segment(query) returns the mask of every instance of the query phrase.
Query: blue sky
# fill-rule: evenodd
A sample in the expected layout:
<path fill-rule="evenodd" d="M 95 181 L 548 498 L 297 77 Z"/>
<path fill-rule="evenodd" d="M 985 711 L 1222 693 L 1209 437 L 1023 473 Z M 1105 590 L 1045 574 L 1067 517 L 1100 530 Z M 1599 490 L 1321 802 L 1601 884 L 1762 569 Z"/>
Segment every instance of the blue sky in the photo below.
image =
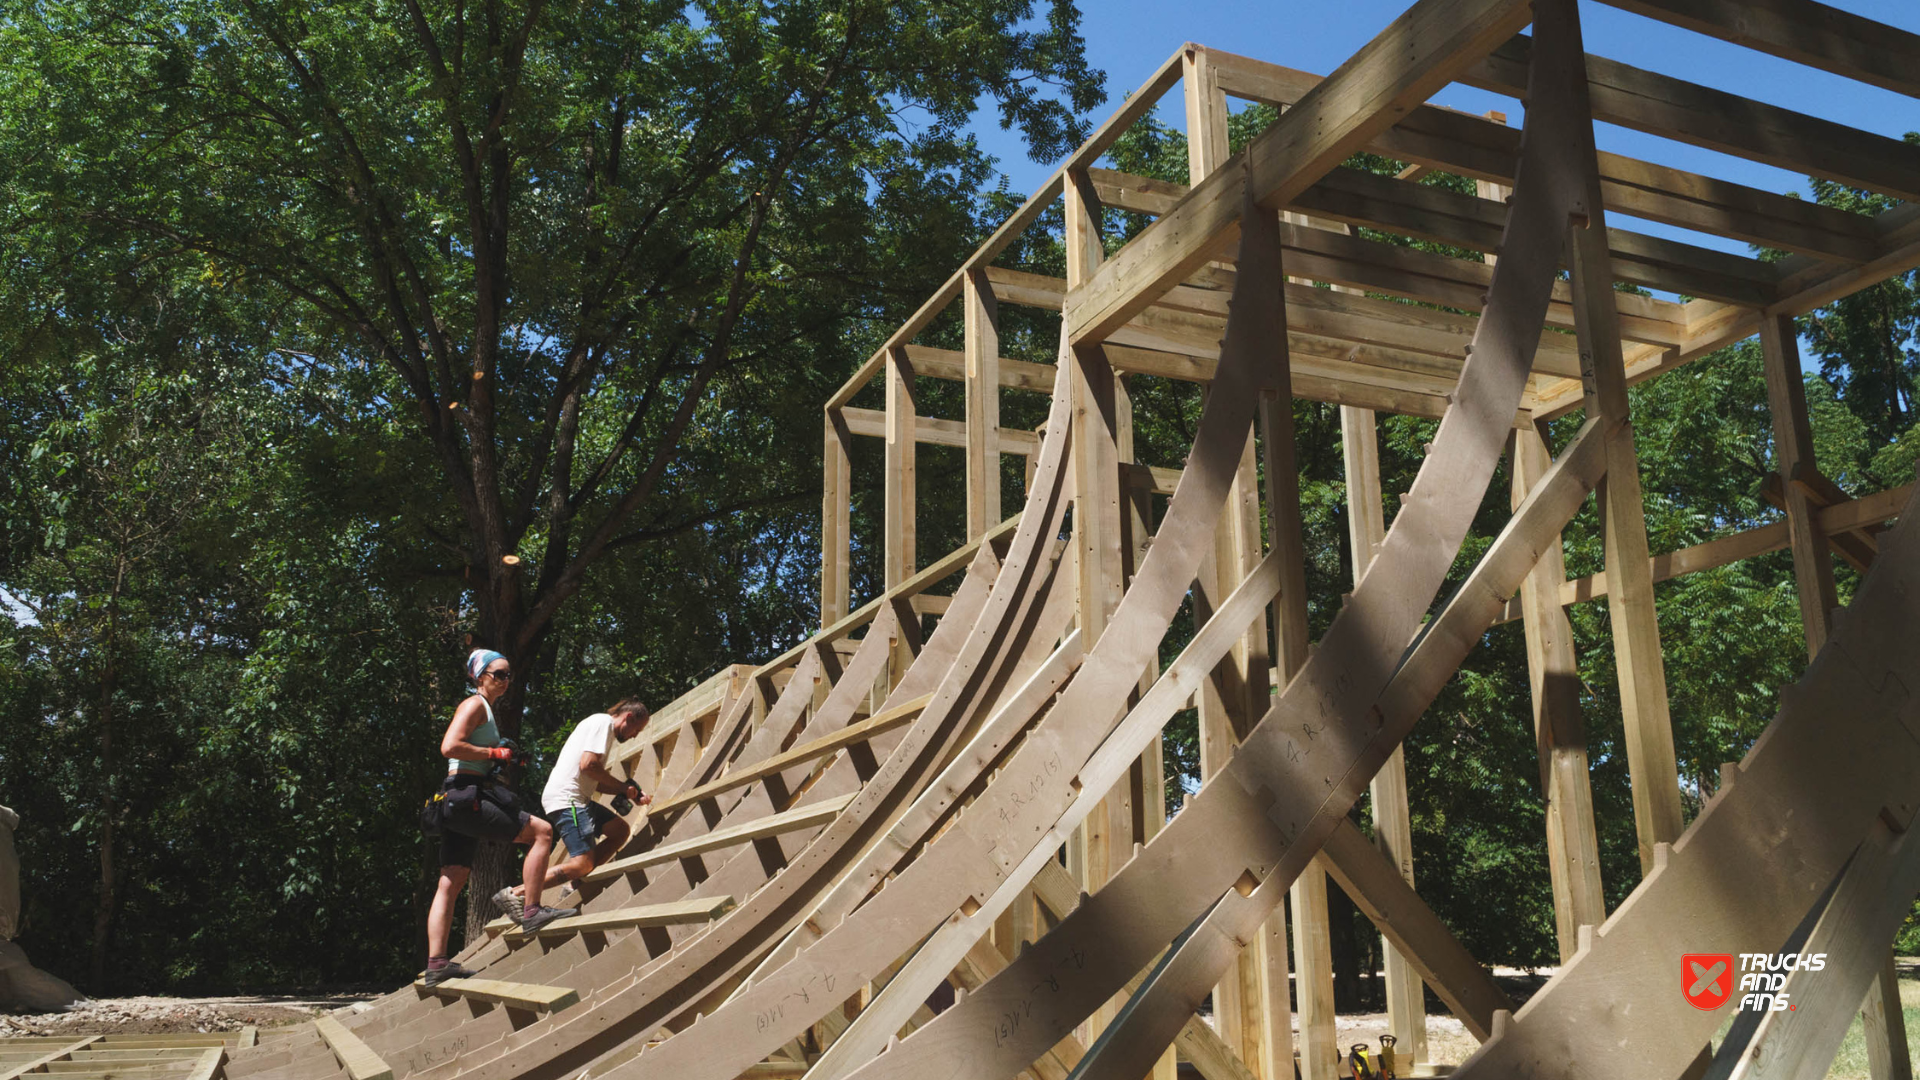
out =
<path fill-rule="evenodd" d="M 1149 3 L 1145 0 L 1081 0 L 1089 63 L 1107 73 L 1108 102 L 1096 112 L 1101 119 L 1187 40 L 1324 75 L 1334 69 L 1409 5 L 1411 0 L 1273 0 L 1266 2 Z M 1889 136 L 1920 129 L 1920 101 L 1768 56 L 1587 0 L 1580 2 L 1587 51 Z M 1602 124 L 1596 132 L 1600 148 L 1774 191 L 1806 191 L 1805 176 Z M 985 149 L 997 156 L 1015 191 L 1032 192 L 1051 174 L 1055 163 L 1032 163 L 1016 135 L 998 130 L 996 118 L 984 114 L 975 129 Z M 1920 34 L 1920 4 L 1912 0 L 1839 0 L 1833 6 Z M 1481 114 L 1492 108 L 1507 113 L 1511 124 L 1520 124 L 1522 110 L 1515 100 L 1457 85 L 1437 96 L 1435 102 Z M 1745 254 L 1745 245 L 1644 222 L 1619 220 L 1626 227 Z M 1178 127 L 1184 123 L 1178 86 L 1163 99 L 1159 118 Z"/>

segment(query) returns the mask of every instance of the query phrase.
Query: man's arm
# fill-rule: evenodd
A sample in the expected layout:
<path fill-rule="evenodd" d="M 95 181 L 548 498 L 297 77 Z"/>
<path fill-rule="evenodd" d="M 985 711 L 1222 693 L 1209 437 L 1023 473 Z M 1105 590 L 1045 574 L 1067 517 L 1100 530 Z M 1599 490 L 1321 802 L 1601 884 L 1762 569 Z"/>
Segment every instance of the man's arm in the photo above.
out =
<path fill-rule="evenodd" d="M 591 751 L 584 751 L 580 757 L 580 775 L 594 781 L 596 791 L 613 794 L 625 794 L 643 804 L 650 803 L 652 798 L 643 794 L 636 783 L 619 779 L 606 767 L 604 755 Z"/>

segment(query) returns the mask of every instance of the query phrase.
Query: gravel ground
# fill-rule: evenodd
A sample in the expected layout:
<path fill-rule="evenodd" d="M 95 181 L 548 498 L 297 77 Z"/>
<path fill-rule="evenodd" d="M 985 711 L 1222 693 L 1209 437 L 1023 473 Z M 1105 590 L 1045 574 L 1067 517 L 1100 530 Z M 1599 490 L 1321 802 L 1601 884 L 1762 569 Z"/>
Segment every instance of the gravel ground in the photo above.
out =
<path fill-rule="evenodd" d="M 39 1035 L 142 1034 L 166 1034 L 233 1031 L 249 1025 L 264 1028 L 301 1022 L 334 1008 L 370 998 L 371 994 L 326 996 L 256 996 L 203 998 L 140 997 L 87 1000 L 64 1012 L 32 1015 L 0 1014 L 0 1037 Z"/>

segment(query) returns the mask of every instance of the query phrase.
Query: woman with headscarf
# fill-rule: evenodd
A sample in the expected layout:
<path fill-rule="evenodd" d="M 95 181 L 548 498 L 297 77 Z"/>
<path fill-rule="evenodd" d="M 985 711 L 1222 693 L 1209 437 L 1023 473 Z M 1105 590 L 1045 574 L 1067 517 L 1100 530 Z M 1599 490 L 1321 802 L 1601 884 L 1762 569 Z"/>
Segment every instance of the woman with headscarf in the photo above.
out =
<path fill-rule="evenodd" d="M 468 878 L 478 840 L 511 841 L 529 846 L 522 870 L 526 901 L 518 920 L 522 928 L 530 932 L 556 919 L 577 915 L 577 909 L 556 909 L 539 905 L 540 893 L 553 842 L 553 828 L 544 818 L 522 809 L 511 787 L 494 774 L 506 762 L 526 763 L 526 754 L 499 734 L 492 707 L 506 692 L 512 680 L 511 665 L 501 653 L 486 649 L 474 649 L 467 660 L 467 674 L 476 691 L 457 707 L 440 746 L 448 763 L 440 822 L 441 874 L 428 917 L 429 957 L 425 983 L 433 986 L 448 979 L 473 977 L 476 973 L 450 960 L 448 950 L 454 903 Z"/>

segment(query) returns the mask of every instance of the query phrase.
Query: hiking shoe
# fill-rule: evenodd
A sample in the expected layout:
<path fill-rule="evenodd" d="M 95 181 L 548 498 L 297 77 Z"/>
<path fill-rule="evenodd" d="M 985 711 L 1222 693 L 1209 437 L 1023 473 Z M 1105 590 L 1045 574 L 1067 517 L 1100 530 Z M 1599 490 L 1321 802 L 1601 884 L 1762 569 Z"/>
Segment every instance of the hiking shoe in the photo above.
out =
<path fill-rule="evenodd" d="M 554 908 L 535 905 L 526 907 L 520 919 L 520 925 L 523 932 L 532 933 L 557 920 L 577 916 L 580 911 L 576 908 Z"/>
<path fill-rule="evenodd" d="M 521 920 L 524 912 L 524 899 L 509 886 L 500 890 L 492 895 L 491 899 L 497 910 L 517 922 Z"/>
<path fill-rule="evenodd" d="M 479 973 L 464 967 L 458 963 L 452 961 L 438 969 L 429 969 L 424 976 L 423 981 L 426 986 L 434 986 L 451 979 L 474 978 L 478 977 Z"/>

